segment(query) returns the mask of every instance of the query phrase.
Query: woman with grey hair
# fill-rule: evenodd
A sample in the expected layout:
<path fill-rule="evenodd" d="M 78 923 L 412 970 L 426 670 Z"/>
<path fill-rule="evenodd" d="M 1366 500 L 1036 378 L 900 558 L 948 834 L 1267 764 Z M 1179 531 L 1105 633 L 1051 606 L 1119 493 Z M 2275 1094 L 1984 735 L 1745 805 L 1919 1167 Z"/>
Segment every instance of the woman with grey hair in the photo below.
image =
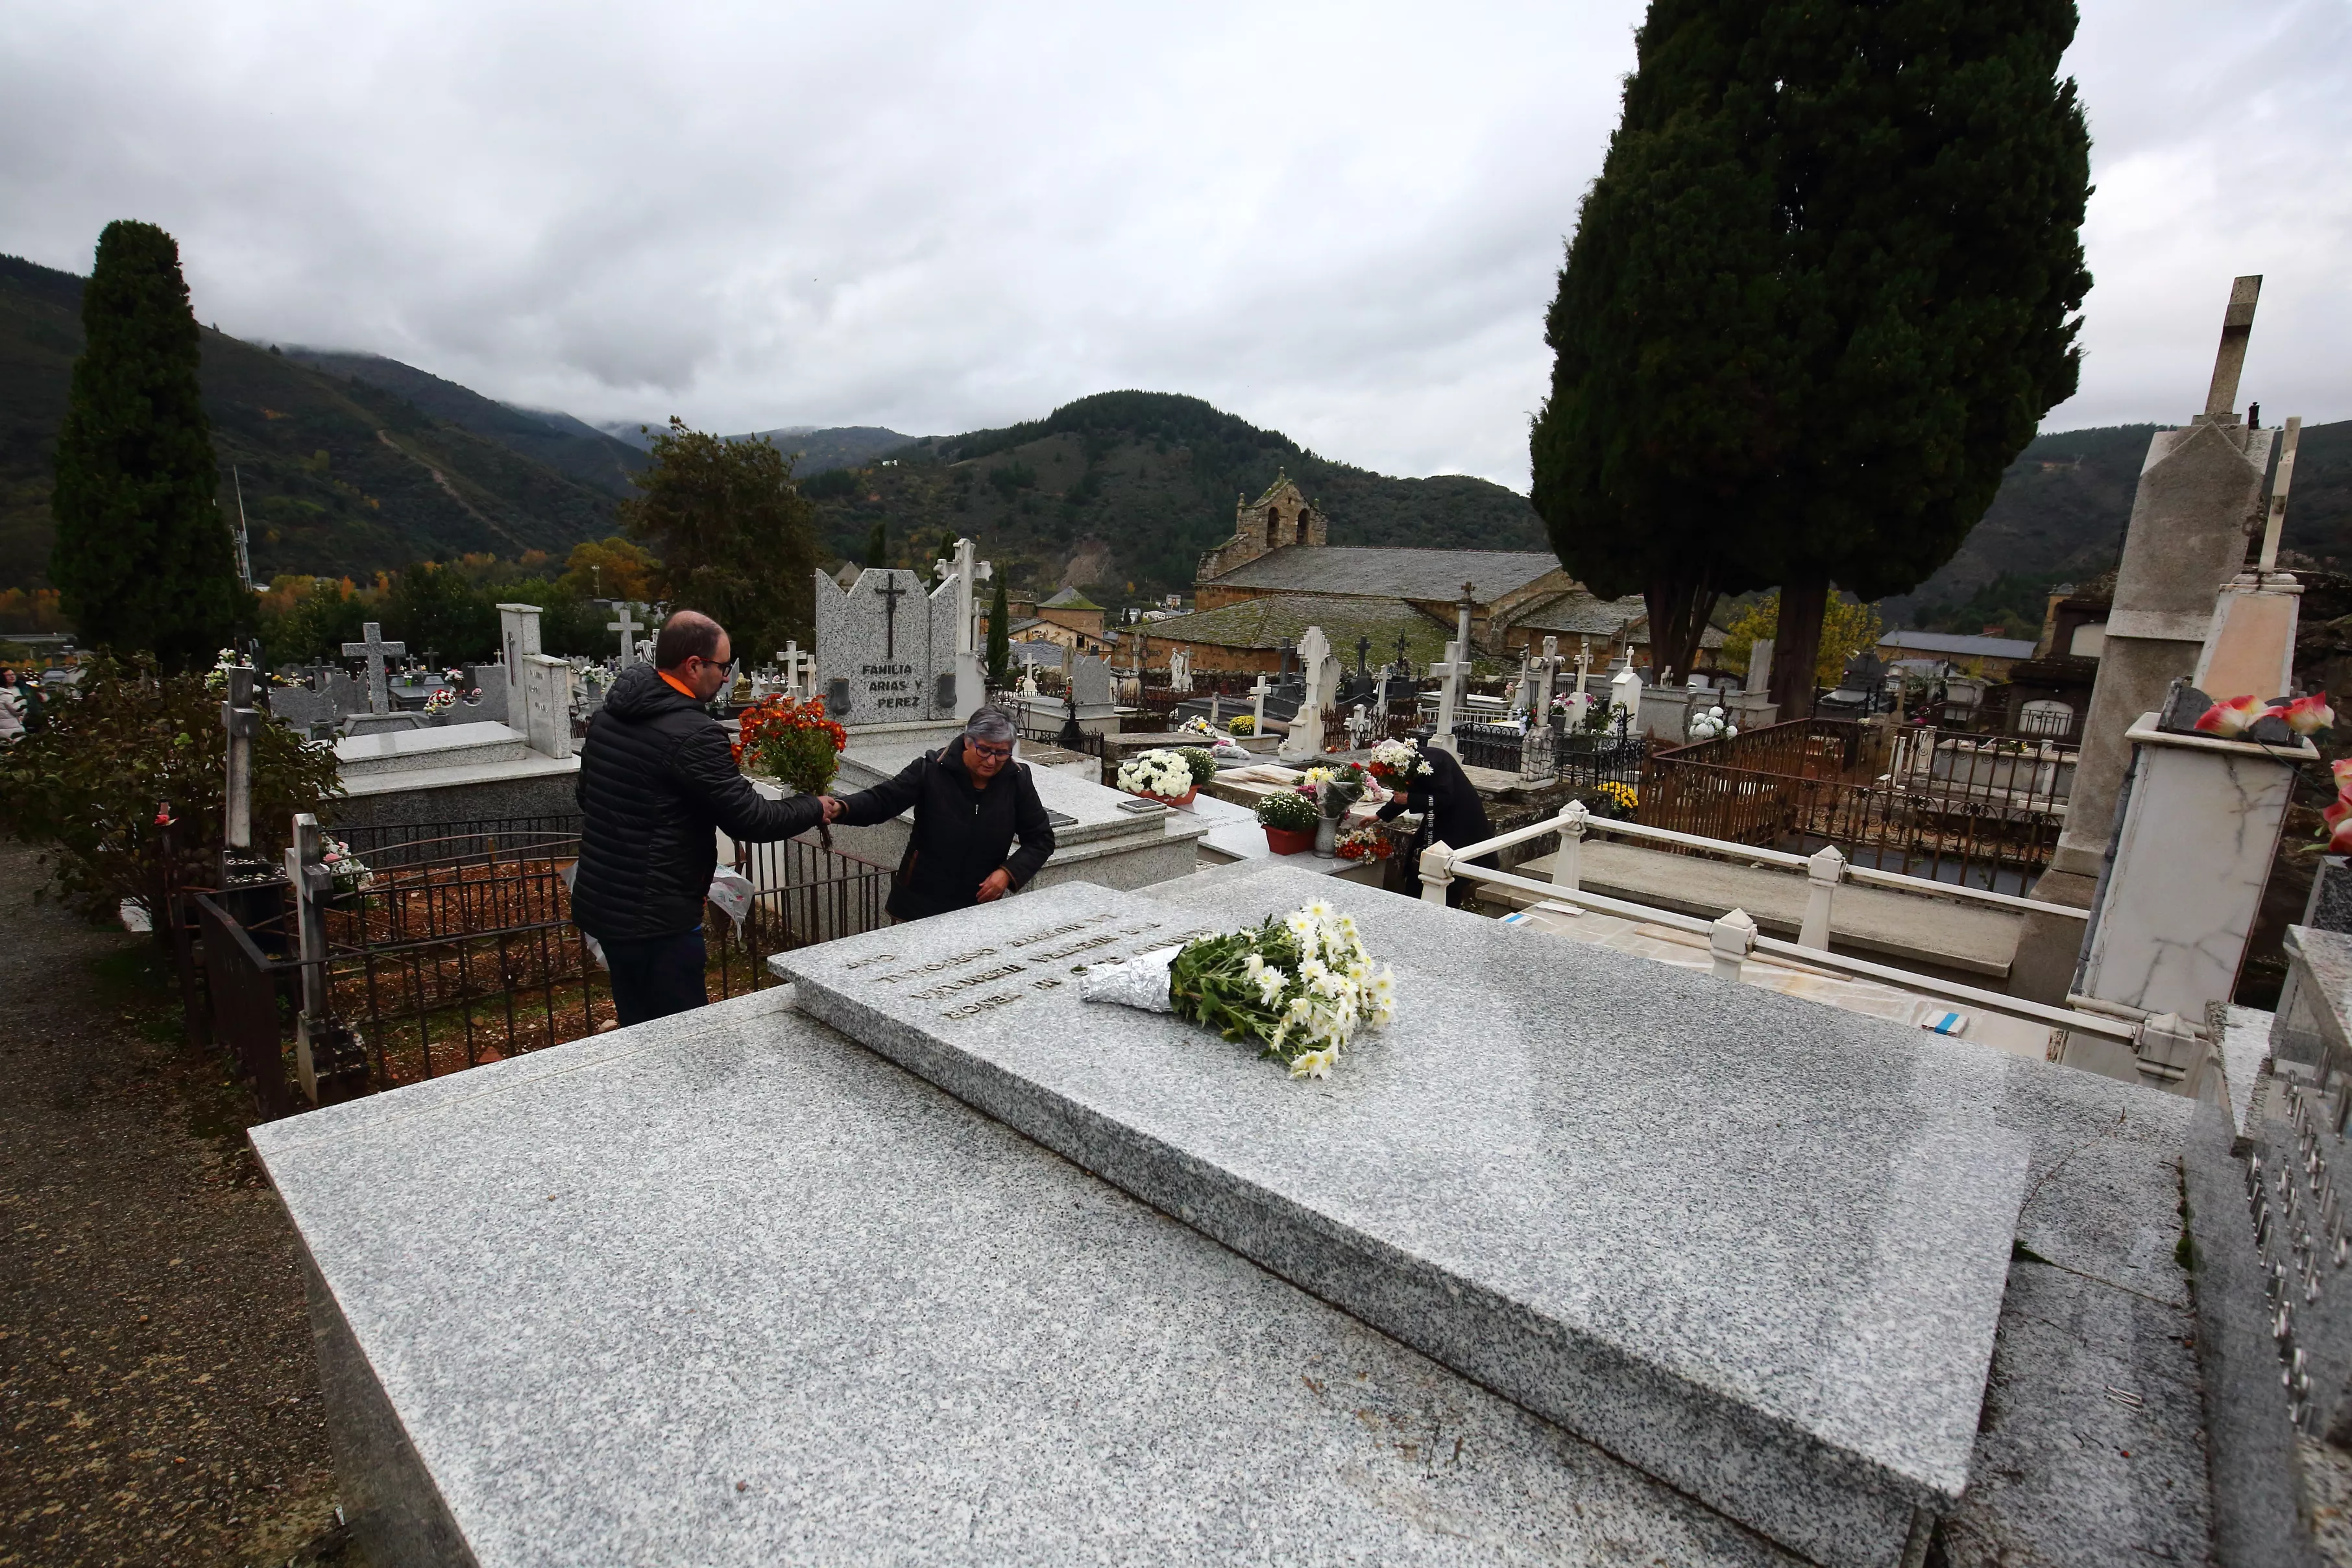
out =
<path fill-rule="evenodd" d="M 913 808 L 913 829 L 886 908 L 898 920 L 917 919 L 996 900 L 1025 885 L 1055 849 L 1055 834 L 1027 766 L 1011 761 L 1017 731 L 1009 715 L 992 706 L 972 712 L 958 742 L 917 758 L 893 779 L 844 800 L 836 821 L 849 826 L 876 825 Z"/>

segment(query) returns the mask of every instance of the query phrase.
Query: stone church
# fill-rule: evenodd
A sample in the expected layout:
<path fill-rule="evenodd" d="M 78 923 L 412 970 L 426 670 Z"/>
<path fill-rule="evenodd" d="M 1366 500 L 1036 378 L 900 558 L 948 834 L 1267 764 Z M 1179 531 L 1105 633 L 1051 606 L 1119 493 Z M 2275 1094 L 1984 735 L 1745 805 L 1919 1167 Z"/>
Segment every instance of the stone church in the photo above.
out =
<path fill-rule="evenodd" d="M 1588 595 L 1550 553 L 1328 546 L 1327 514 L 1283 474 L 1255 501 L 1238 498 L 1234 536 L 1202 556 L 1196 579 L 1194 613 L 1156 621 L 1146 627 L 1155 665 L 1180 645 L 1190 649 L 1193 668 L 1203 671 L 1274 671 L 1281 664 L 1282 647 L 1316 624 L 1343 654 L 1368 640 L 1374 661 L 1393 658 L 1400 645 L 1417 665 L 1433 662 L 1454 634 L 1462 599 L 1472 601 L 1472 643 L 1478 653 L 1499 657 L 1511 643 L 1510 628 L 1538 609 Z"/>

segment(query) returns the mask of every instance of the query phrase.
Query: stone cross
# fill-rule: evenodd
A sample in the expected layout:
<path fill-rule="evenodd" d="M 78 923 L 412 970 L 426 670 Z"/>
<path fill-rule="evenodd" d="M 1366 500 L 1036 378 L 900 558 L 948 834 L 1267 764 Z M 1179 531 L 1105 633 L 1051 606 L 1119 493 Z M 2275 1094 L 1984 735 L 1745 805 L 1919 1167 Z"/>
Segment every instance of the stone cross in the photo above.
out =
<path fill-rule="evenodd" d="M 1578 673 L 1575 695 L 1580 700 L 1585 696 L 1591 661 L 1589 635 L 1580 635 L 1580 650 L 1576 662 Z"/>
<path fill-rule="evenodd" d="M 323 1021 L 328 1006 L 325 964 L 327 949 L 322 901 L 332 890 L 332 873 L 321 863 L 322 836 L 317 818 L 309 812 L 294 816 L 292 841 L 285 853 L 287 876 L 297 910 L 298 956 L 303 965 L 300 977 L 301 1010 L 306 1019 Z"/>
<path fill-rule="evenodd" d="M 1332 695 L 1332 676 L 1337 663 L 1331 658 L 1328 639 L 1319 626 L 1309 625 L 1298 643 L 1304 685 L 1300 706 L 1292 721 L 1290 732 L 1279 753 L 1286 758 L 1303 758 L 1314 757 L 1323 749 L 1323 711 Z"/>
<path fill-rule="evenodd" d="M 344 657 L 362 657 L 366 659 L 370 711 L 378 714 L 390 713 L 391 707 L 386 674 L 386 657 L 404 657 L 406 653 L 404 642 L 383 640 L 379 622 L 371 621 L 363 623 L 363 639 L 358 643 L 347 642 L 341 645 Z"/>
<path fill-rule="evenodd" d="M 230 855 L 250 852 L 252 845 L 251 820 L 252 800 L 252 745 L 261 717 L 253 705 L 255 671 L 239 665 L 227 671 L 227 695 L 221 710 L 226 738 L 226 785 L 225 801 L 224 851 Z"/>
<path fill-rule="evenodd" d="M 943 580 L 951 578 L 954 583 L 954 654 L 960 689 L 985 695 L 986 685 L 982 666 L 978 622 L 980 609 L 978 595 L 979 585 L 992 579 L 992 563 L 977 559 L 975 541 L 968 538 L 957 539 L 951 558 L 935 563 Z"/>
<path fill-rule="evenodd" d="M 1432 667 L 1432 674 L 1440 679 L 1438 712 L 1434 736 L 1431 743 L 1450 751 L 1455 749 L 1454 736 L 1456 706 L 1463 684 L 1471 667 L 1462 643 L 1450 641 L 1445 646 L 1445 660 Z"/>
<path fill-rule="evenodd" d="M 788 640 L 785 648 L 774 654 L 782 672 L 784 695 L 791 700 L 799 701 L 814 695 L 814 657 L 798 651 L 796 640 Z M 803 673 L 807 678 L 803 688 Z"/>
<path fill-rule="evenodd" d="M 627 670 L 635 660 L 638 650 L 635 633 L 647 629 L 645 624 L 635 620 L 632 613 L 633 606 L 625 601 L 615 605 L 616 619 L 606 623 L 605 629 L 619 635 L 619 666 L 622 671 Z"/>
<path fill-rule="evenodd" d="M 1253 703 L 1253 735 L 1264 735 L 1265 731 L 1265 703 L 1267 695 L 1272 688 L 1265 674 L 1261 673 L 1251 689 Z"/>
<path fill-rule="evenodd" d="M 1471 632 L 1473 612 L 1476 602 L 1474 583 L 1465 580 L 1463 586 L 1463 594 L 1457 604 L 1457 643 L 1465 660 L 1468 659 L 1473 647 Z"/>
<path fill-rule="evenodd" d="M 1555 635 L 1543 637 L 1536 714 L 1548 724 L 1550 718 L 1553 687 L 1561 661 L 1559 652 L 1559 640 Z"/>

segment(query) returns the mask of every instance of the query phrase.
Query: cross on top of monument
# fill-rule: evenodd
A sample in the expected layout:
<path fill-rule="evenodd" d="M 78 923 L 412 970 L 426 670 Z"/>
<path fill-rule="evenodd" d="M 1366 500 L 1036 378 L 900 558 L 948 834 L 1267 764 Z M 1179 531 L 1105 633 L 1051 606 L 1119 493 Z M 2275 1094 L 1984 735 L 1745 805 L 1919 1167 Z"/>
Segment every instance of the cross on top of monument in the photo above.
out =
<path fill-rule="evenodd" d="M 387 657 L 404 657 L 407 652 L 404 641 L 386 641 L 382 637 L 380 622 L 363 622 L 363 640 L 344 643 L 341 649 L 345 657 L 364 657 L 368 665 L 368 685 L 371 711 L 378 715 L 391 712 L 386 674 Z"/>
<path fill-rule="evenodd" d="M 625 601 L 615 604 L 616 619 L 606 623 L 605 630 L 618 633 L 620 641 L 619 664 L 625 671 L 632 664 L 636 649 L 635 632 L 649 629 L 642 622 L 636 622 L 632 615 L 633 606 Z"/>

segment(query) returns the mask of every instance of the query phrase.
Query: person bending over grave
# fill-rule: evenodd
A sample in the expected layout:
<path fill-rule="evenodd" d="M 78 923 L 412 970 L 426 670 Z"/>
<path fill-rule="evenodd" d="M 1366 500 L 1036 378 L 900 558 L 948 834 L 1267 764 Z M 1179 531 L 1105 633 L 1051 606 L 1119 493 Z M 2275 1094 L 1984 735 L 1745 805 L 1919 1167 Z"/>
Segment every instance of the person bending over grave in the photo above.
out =
<path fill-rule="evenodd" d="M 842 800 L 838 821 L 859 827 L 890 821 L 912 806 L 915 824 L 886 907 L 898 920 L 914 920 L 999 899 L 1026 884 L 1055 850 L 1055 836 L 1027 766 L 1011 761 L 1016 727 L 1003 710 L 985 706 L 974 711 L 957 742 L 918 758 L 894 778 Z"/>
<path fill-rule="evenodd" d="M 725 727 L 703 708 L 731 679 L 732 654 L 727 632 L 707 615 L 682 610 L 666 621 L 654 645 L 653 664 L 634 665 L 619 676 L 589 727 L 582 748 L 576 793 L 584 818 L 572 903 L 573 923 L 597 940 L 606 956 L 618 1022 L 628 1025 L 706 1005 L 703 904 L 717 864 L 716 831 L 740 843 L 787 839 L 837 816 L 842 803 L 828 797 L 762 798 L 740 773 Z"/>
<path fill-rule="evenodd" d="M 1460 848 L 1495 836 L 1477 790 L 1451 752 L 1429 743 L 1426 737 L 1416 737 L 1412 742 L 1424 766 L 1376 812 L 1379 819 L 1385 822 L 1406 811 L 1418 812 L 1422 822 L 1412 850 L 1415 862 L 1421 850 L 1436 841 Z M 1469 900 L 1473 884 L 1458 877 L 1447 885 L 1448 907 L 1460 907 Z M 1495 863 L 1491 855 L 1468 863 L 1485 866 Z"/>

